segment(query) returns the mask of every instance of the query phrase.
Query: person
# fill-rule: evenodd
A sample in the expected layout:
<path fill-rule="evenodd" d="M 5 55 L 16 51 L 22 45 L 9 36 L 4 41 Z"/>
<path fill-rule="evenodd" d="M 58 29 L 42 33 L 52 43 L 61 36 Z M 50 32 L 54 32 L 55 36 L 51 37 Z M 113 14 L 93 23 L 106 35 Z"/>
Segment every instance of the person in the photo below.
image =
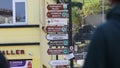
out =
<path fill-rule="evenodd" d="M 111 5 L 112 3 L 112 7 L 109 11 L 106 16 L 106 20 L 105 23 L 102 24 L 98 26 L 97 27 L 95 30 L 93 35 L 92 36 L 90 44 L 88 45 L 88 49 L 87 53 L 83 66 L 83 68 L 120 68 L 120 0 L 110 0 Z"/>
<path fill-rule="evenodd" d="M 9 65 L 9 63 L 5 56 L 1 53 L 0 54 L 0 68 L 10 68 Z"/>

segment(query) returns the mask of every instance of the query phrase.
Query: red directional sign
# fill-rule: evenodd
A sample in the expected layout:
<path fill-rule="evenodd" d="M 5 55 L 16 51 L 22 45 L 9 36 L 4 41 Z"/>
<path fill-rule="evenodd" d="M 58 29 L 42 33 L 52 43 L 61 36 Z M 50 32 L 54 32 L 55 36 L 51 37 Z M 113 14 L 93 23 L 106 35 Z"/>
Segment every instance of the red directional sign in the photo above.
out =
<path fill-rule="evenodd" d="M 56 66 L 56 68 L 67 68 L 69 66 L 65 65 L 60 65 L 62 66 Z"/>
<path fill-rule="evenodd" d="M 51 32 L 66 32 L 67 31 L 67 27 L 61 26 L 48 26 L 47 25 L 46 30 L 48 33 Z"/>
<path fill-rule="evenodd" d="M 48 12 L 47 15 L 48 18 L 68 18 L 68 12 L 66 11 L 59 11 L 57 12 Z"/>
<path fill-rule="evenodd" d="M 67 4 L 49 4 L 47 7 L 48 10 L 66 10 L 67 8 Z"/>
<path fill-rule="evenodd" d="M 68 49 L 66 48 L 53 48 L 55 49 L 51 48 L 47 50 L 48 55 L 59 55 L 68 54 Z"/>

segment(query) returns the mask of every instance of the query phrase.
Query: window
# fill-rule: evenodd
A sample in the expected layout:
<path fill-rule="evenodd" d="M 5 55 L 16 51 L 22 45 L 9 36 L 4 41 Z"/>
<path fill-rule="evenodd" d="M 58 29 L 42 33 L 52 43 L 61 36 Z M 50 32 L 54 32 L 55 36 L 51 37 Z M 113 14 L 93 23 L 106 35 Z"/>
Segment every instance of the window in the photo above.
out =
<path fill-rule="evenodd" d="M 26 11 L 27 13 L 26 8 L 26 0 L 1 0 L 0 3 L 0 25 L 13 24 L 26 24 L 27 22 L 27 15 Z"/>

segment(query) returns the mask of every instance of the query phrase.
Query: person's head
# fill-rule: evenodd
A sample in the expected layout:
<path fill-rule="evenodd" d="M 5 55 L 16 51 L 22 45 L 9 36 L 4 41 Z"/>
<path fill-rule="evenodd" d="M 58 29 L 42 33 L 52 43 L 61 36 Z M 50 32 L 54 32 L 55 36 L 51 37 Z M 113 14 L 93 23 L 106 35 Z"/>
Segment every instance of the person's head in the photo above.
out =
<path fill-rule="evenodd" d="M 120 4 L 120 0 L 109 0 L 112 5 Z"/>

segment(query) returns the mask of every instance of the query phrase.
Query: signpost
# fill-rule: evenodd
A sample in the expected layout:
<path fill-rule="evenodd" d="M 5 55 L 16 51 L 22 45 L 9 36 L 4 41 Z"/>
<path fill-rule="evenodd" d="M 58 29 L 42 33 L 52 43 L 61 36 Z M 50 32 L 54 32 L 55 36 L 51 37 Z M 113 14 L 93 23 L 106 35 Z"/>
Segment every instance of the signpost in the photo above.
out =
<path fill-rule="evenodd" d="M 48 55 L 59 55 L 68 54 L 68 52 L 69 52 L 67 48 L 51 48 L 47 50 Z"/>
<path fill-rule="evenodd" d="M 68 6 L 69 14 L 69 45 L 74 47 L 72 39 L 72 2 L 73 1 L 69 0 L 69 8 Z M 74 66 L 73 59 L 70 59 L 70 68 L 74 68 Z"/>
<path fill-rule="evenodd" d="M 48 27 L 47 25 L 46 30 L 47 32 L 46 39 L 49 40 L 48 44 L 51 48 L 48 49 L 47 51 L 48 55 L 56 55 L 56 60 L 53 60 L 49 63 L 53 66 L 56 66 L 56 68 L 67 68 L 66 64 L 67 66 L 68 64 L 68 59 L 67 61 L 65 60 L 60 60 L 58 59 L 58 55 L 64 55 L 69 53 L 69 49 L 67 48 L 59 48 L 59 46 L 70 46 L 68 45 L 72 46 L 72 25 L 71 10 L 71 4 L 70 2 L 68 7 L 68 4 L 48 4 L 47 9 L 48 9 L 47 16 L 47 23 Z M 72 68 L 73 68 L 73 66 L 71 62 L 70 64 Z M 56 48 L 52 48 L 52 47 L 56 46 Z M 70 56 L 69 58 L 73 57 L 74 56 Z M 69 30 L 69 35 L 68 33 Z M 71 3 L 71 0 L 70 1 Z M 71 61 L 72 63 L 72 60 Z"/>
<path fill-rule="evenodd" d="M 67 65 L 68 65 L 68 60 L 52 60 L 51 62 L 50 60 L 50 65 L 54 66 Z"/>

